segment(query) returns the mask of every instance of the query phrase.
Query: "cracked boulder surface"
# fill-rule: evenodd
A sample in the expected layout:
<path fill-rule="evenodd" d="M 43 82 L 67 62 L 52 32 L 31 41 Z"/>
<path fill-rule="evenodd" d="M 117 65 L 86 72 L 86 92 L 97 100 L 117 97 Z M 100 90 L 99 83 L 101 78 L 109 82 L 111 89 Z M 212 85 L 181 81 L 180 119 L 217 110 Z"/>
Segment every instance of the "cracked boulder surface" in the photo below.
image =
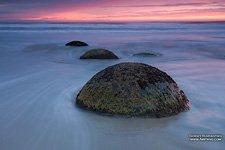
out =
<path fill-rule="evenodd" d="M 131 63 L 122 63 L 111 66 L 99 72 L 90 79 L 84 86 L 79 93 L 76 98 L 76 104 L 80 107 L 97 112 L 110 114 L 114 115 L 135 116 L 163 117 L 171 116 L 190 109 L 189 101 L 182 90 L 178 86 L 172 78 L 164 72 L 156 68 L 146 64 L 140 63 Z"/>

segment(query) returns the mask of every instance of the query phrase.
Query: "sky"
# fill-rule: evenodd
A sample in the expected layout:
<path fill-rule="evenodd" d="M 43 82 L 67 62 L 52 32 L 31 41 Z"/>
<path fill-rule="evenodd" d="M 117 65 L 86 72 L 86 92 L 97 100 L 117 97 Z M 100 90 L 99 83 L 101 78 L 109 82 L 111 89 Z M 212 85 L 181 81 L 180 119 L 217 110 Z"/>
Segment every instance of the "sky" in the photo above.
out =
<path fill-rule="evenodd" d="M 173 21 L 225 21 L 225 0 L 157 0 L 0 0 L 0 21 L 52 21 L 75 22 L 151 22 L 158 21 L 162 22 Z"/>

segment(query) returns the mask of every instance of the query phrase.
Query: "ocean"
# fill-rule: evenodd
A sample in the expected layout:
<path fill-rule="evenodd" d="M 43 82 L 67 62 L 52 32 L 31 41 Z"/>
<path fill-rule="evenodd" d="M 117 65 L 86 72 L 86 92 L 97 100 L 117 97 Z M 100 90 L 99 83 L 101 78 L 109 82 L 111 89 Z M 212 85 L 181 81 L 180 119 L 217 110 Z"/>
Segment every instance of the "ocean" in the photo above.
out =
<path fill-rule="evenodd" d="M 156 23 L 40 23 L 15 23 L 0 23 L 0 150 L 61 150 L 65 149 L 84 150 L 129 150 L 170 149 L 176 150 L 205 149 L 224 149 L 225 145 L 224 139 L 220 141 L 190 141 L 190 134 L 225 134 L 225 26 L 225 22 L 210 22 Z M 142 62 L 156 67 L 170 75 L 185 93 L 190 101 L 191 109 L 178 115 L 165 118 L 131 118 L 106 116 L 82 110 L 76 107 L 74 102 L 77 94 L 82 87 L 94 74 L 107 67 L 121 62 Z M 80 60 L 79 57 L 86 51 L 93 48 L 103 48 L 111 50 L 121 58 L 117 60 Z M 89 43 L 89 47 L 65 47 L 66 43 L 73 40 L 79 40 Z M 155 57 L 136 57 L 132 55 L 139 52 L 148 52 L 161 54 Z"/>

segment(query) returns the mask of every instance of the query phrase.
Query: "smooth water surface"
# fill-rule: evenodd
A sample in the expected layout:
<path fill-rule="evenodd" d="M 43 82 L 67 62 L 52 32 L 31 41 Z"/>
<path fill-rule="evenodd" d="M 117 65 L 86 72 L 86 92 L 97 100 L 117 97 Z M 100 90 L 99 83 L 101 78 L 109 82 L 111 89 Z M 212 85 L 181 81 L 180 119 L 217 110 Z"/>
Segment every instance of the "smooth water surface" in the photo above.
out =
<path fill-rule="evenodd" d="M 76 23 L 0 23 L 0 150 L 7 150 L 78 150 L 121 150 L 178 149 L 223 149 L 225 145 L 224 139 L 220 142 L 189 142 L 189 134 L 225 134 L 225 41 L 225 23 L 98 23 Z M 121 62 L 142 62 L 157 67 L 171 75 L 190 100 L 191 110 L 172 117 L 158 119 L 148 118 L 128 118 L 104 116 L 79 109 L 75 106 L 74 102 L 76 95 L 85 83 L 97 72 L 111 65 Z M 109 49 L 116 53 L 120 58 L 119 60 L 79 60 L 80 55 L 90 48 L 104 48 Z M 88 47 L 65 47 L 64 44 L 72 40 L 83 40 L 91 45 Z M 163 54 L 157 57 L 137 57 L 131 56 L 138 52 L 153 52 Z"/>

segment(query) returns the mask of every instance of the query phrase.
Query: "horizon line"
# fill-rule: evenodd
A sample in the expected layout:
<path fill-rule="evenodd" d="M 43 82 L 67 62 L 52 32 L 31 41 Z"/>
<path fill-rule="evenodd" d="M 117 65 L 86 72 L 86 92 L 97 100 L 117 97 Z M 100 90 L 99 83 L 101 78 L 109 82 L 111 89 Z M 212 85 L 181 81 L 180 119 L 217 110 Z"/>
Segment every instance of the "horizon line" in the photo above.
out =
<path fill-rule="evenodd" d="M 193 21 L 189 20 L 185 21 L 182 20 L 178 21 L 64 21 L 42 20 L 13 20 L 0 20 L 0 23 L 211 23 L 209 22 L 213 23 L 220 22 L 225 22 L 225 20 L 208 20 L 210 21 L 202 20 L 198 21 L 194 20 Z"/>

